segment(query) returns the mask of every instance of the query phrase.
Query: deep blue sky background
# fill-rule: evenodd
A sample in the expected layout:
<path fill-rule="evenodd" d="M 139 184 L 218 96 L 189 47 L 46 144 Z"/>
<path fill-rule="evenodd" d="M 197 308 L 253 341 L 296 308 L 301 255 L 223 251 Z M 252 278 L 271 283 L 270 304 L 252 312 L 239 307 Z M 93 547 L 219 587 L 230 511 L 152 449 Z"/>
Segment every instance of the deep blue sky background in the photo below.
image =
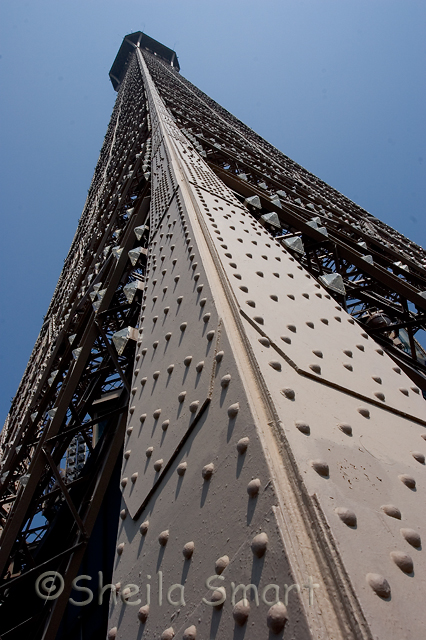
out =
<path fill-rule="evenodd" d="M 420 245 L 426 246 L 425 201 L 426 137 L 425 113 L 426 57 L 426 4 L 425 0 L 197 0 L 2 0 L 0 10 L 1 135 L 0 320 L 0 429 L 40 328 L 80 216 L 115 98 L 107 74 L 124 36 L 139 29 L 177 51 L 183 75 L 289 156 Z"/>

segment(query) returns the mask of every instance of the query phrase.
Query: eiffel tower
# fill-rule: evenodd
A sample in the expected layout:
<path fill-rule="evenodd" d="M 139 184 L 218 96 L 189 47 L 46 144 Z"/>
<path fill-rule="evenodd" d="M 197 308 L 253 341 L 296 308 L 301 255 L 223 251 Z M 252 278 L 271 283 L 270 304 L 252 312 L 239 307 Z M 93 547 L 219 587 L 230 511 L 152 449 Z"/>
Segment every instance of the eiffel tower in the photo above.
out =
<path fill-rule="evenodd" d="M 139 31 L 125 37 L 109 74 L 117 98 L 83 213 L 42 327 L 1 434 L 0 506 L 1 532 L 0 635 L 2 639 L 155 639 L 382 639 L 421 638 L 424 632 L 424 556 L 421 535 L 425 523 L 426 355 L 415 335 L 426 327 L 426 252 L 291 160 L 182 77 L 176 53 Z"/>

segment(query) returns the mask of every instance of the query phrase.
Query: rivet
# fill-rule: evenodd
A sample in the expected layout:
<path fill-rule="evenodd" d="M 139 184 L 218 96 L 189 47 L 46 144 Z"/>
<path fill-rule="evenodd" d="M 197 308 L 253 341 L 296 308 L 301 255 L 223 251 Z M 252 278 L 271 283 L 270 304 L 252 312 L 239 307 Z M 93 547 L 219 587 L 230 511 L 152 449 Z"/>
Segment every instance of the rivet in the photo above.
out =
<path fill-rule="evenodd" d="M 324 477 L 328 477 L 329 475 L 329 466 L 325 461 L 318 459 L 314 460 L 310 460 L 310 464 L 315 471 L 320 475 Z"/>
<path fill-rule="evenodd" d="M 212 463 L 208 463 L 210 464 L 205 465 L 202 470 L 202 476 L 204 479 L 205 480 L 210 480 L 211 476 L 212 477 L 214 470 L 214 464 Z"/>
<path fill-rule="evenodd" d="M 199 284 L 196 289 L 199 294 L 201 292 L 203 288 L 203 284 Z M 197 280 L 198 280 L 197 275 L 199 276 L 199 274 L 195 274 L 194 279 Z"/>
<path fill-rule="evenodd" d="M 374 395 L 380 400 L 384 402 L 385 400 L 385 394 L 381 392 L 375 392 Z"/>
<path fill-rule="evenodd" d="M 234 418 L 235 418 L 238 413 L 240 407 L 238 402 L 229 406 L 227 411 L 229 418 L 233 419 Z"/>
<path fill-rule="evenodd" d="M 295 391 L 289 388 L 286 388 L 281 390 L 282 395 L 291 400 L 294 400 L 295 398 Z"/>
<path fill-rule="evenodd" d="M 130 448 L 129 450 L 128 450 L 124 453 L 124 457 L 127 461 L 129 459 L 131 452 Z"/>
<path fill-rule="evenodd" d="M 278 302 L 278 296 L 274 294 L 273 294 L 271 295 L 270 296 L 270 297 L 273 301 Z"/>
<path fill-rule="evenodd" d="M 302 421 L 295 421 L 295 425 L 298 430 L 306 435 L 310 435 L 310 427 L 306 422 Z"/>
<path fill-rule="evenodd" d="M 221 359 L 222 361 L 224 355 L 224 351 L 220 351 L 216 354 L 215 359 L 217 362 L 221 362 Z"/>
<path fill-rule="evenodd" d="M 353 371 L 353 367 L 352 365 L 348 363 L 344 363 L 343 366 L 348 370 L 352 372 Z"/>
<path fill-rule="evenodd" d="M 357 344 L 356 347 L 357 348 L 361 351 L 365 351 L 365 349 L 364 345 L 360 344 Z"/>
<path fill-rule="evenodd" d="M 296 333 L 297 330 L 295 325 L 291 324 L 289 325 L 287 325 L 287 327 L 291 332 Z"/>
<path fill-rule="evenodd" d="M 147 349 L 145 346 L 141 351 L 142 355 L 145 355 L 147 351 Z"/>
<path fill-rule="evenodd" d="M 385 514 L 389 516 L 397 519 L 401 519 L 401 513 L 399 509 L 396 506 L 392 505 L 382 505 L 381 508 Z"/>
<path fill-rule="evenodd" d="M 347 526 L 354 527 L 357 525 L 357 518 L 355 512 L 347 508 L 339 507 L 335 509 L 335 512 L 338 516 Z"/>
<path fill-rule="evenodd" d="M 419 394 L 420 394 L 420 391 L 418 387 L 411 387 L 411 389 L 414 393 Z"/>
<path fill-rule="evenodd" d="M 187 329 L 187 322 L 185 322 L 180 325 L 180 329 L 182 332 L 185 331 L 186 327 Z"/>
<path fill-rule="evenodd" d="M 280 362 L 278 361 L 270 361 L 269 364 L 273 369 L 277 371 L 281 371 L 282 370 L 282 366 Z"/>
<path fill-rule="evenodd" d="M 204 366 L 204 361 L 200 361 L 196 366 L 196 368 L 195 366 L 197 372 L 200 373 L 202 370 Z"/>
<path fill-rule="evenodd" d="M 199 303 L 201 307 L 204 307 L 207 301 L 207 300 L 208 299 L 205 298 L 201 299 Z"/>
<path fill-rule="evenodd" d="M 260 340 L 259 341 L 263 346 L 268 347 L 270 346 L 270 342 L 268 338 L 264 337 L 262 337 L 258 339 Z"/>
<path fill-rule="evenodd" d="M 226 374 L 228 375 L 223 376 L 220 383 L 223 388 L 226 388 L 229 384 L 231 379 L 231 375 L 230 374 Z"/>
<path fill-rule="evenodd" d="M 379 348 L 375 350 L 377 351 L 376 352 L 380 355 L 383 356 L 384 354 L 384 353 L 383 349 Z"/>
<path fill-rule="evenodd" d="M 259 558 L 263 557 L 267 549 L 268 543 L 269 542 L 268 537 L 266 533 L 262 532 L 254 537 L 251 544 L 251 548 L 254 555 Z"/>
<path fill-rule="evenodd" d="M 181 304 L 182 300 L 183 300 L 183 296 L 179 296 L 177 299 L 177 303 L 180 304 Z"/>
<path fill-rule="evenodd" d="M 260 479 L 257 478 L 250 481 L 247 487 L 247 492 L 250 497 L 253 498 L 257 496 L 259 492 L 261 485 Z"/>
<path fill-rule="evenodd" d="M 235 273 L 232 275 L 237 279 L 241 280 L 242 278 L 241 274 Z"/>
<path fill-rule="evenodd" d="M 343 350 L 343 353 L 347 356 L 351 358 L 353 357 L 353 352 L 350 350 Z"/>
<path fill-rule="evenodd" d="M 415 460 L 422 464 L 425 464 L 425 456 L 422 452 L 414 451 L 410 453 L 411 454 Z"/>
<path fill-rule="evenodd" d="M 169 537 L 169 530 L 164 530 L 166 531 L 161 532 L 158 537 L 158 541 L 161 546 L 165 546 L 167 544 Z"/>
<path fill-rule="evenodd" d="M 158 346 L 159 342 L 157 341 L 156 340 L 153 344 L 153 348 L 156 349 Z"/>
<path fill-rule="evenodd" d="M 402 528 L 401 527 L 400 532 L 403 538 L 412 546 L 416 548 L 420 547 L 421 545 L 421 538 L 419 534 L 415 530 L 408 528 Z"/>
<path fill-rule="evenodd" d="M 217 589 L 212 593 L 211 600 L 212 604 L 213 602 L 213 607 L 218 610 L 222 608 L 224 603 L 224 597 L 223 592 Z M 219 603 L 217 604 L 214 603 Z"/>
<path fill-rule="evenodd" d="M 183 634 L 183 640 L 195 640 L 197 635 L 197 631 L 195 625 L 192 625 L 186 629 L 185 630 Z"/>
<path fill-rule="evenodd" d="M 168 313 L 170 309 L 170 307 L 165 307 L 164 310 L 164 314 L 168 314 Z"/>
<path fill-rule="evenodd" d="M 124 543 L 120 543 L 117 547 L 117 554 L 121 556 L 124 550 Z"/>
<path fill-rule="evenodd" d="M 142 424 L 144 422 L 146 418 L 146 414 L 142 414 L 139 419 Z"/>
<path fill-rule="evenodd" d="M 156 371 L 153 373 L 153 377 L 156 381 L 159 378 L 160 372 L 161 371 Z"/>
<path fill-rule="evenodd" d="M 382 380 L 381 377 L 377 376 L 372 376 L 372 379 L 379 384 L 382 384 Z"/>
<path fill-rule="evenodd" d="M 236 445 L 238 453 L 241 455 L 245 453 L 247 450 L 249 443 L 249 439 L 248 437 L 244 437 L 239 440 Z"/>
<path fill-rule="evenodd" d="M 323 324 L 328 325 L 329 323 L 328 319 L 326 318 L 322 318 L 320 319 Z"/>
<path fill-rule="evenodd" d="M 117 635 L 117 627 L 112 627 L 108 632 L 108 640 L 115 640 L 115 639 Z"/>
<path fill-rule="evenodd" d="M 147 621 L 149 614 L 149 606 L 148 604 L 141 607 L 138 612 L 138 618 L 140 622 L 144 623 Z"/>
<path fill-rule="evenodd" d="M 421 438 L 425 440 L 426 440 L 426 434 L 421 434 Z"/>
<path fill-rule="evenodd" d="M 248 293 L 248 288 L 245 286 L 240 286 L 240 288 L 239 286 L 240 290 L 244 292 L 244 293 Z"/>
<path fill-rule="evenodd" d="M 129 426 L 131 427 L 128 427 L 126 431 L 127 435 L 129 435 L 130 436 L 133 430 L 133 427 Z"/>
<path fill-rule="evenodd" d="M 183 462 L 179 464 L 177 468 L 177 473 L 179 476 L 183 476 L 185 474 L 187 467 L 187 462 Z"/>
<path fill-rule="evenodd" d="M 180 275 L 176 275 L 174 278 L 174 281 L 177 283 L 179 281 L 180 277 Z"/>
<path fill-rule="evenodd" d="M 362 332 L 361 335 L 363 338 L 368 339 L 368 334 L 364 332 Z"/>
<path fill-rule="evenodd" d="M 189 366 L 191 364 L 192 360 L 192 356 L 188 356 L 184 358 L 184 362 L 185 366 Z"/>
<path fill-rule="evenodd" d="M 173 640 L 175 633 L 173 627 L 169 627 L 171 628 L 168 628 L 164 631 L 163 632 L 160 637 L 160 640 Z"/>
<path fill-rule="evenodd" d="M 216 331 L 212 330 L 210 331 L 206 334 L 206 336 L 207 340 L 210 341 L 212 340 L 215 334 L 215 332 Z"/>
<path fill-rule="evenodd" d="M 154 419 L 158 419 L 161 413 L 161 409 L 158 409 L 154 411 L 153 414 Z"/>
<path fill-rule="evenodd" d="M 178 398 L 179 403 L 180 403 L 184 402 L 186 395 L 186 391 L 182 391 L 184 392 L 179 393 Z"/>
<path fill-rule="evenodd" d="M 247 299 L 246 304 L 249 306 L 253 308 L 256 306 L 255 302 L 252 300 L 248 300 Z"/>
<path fill-rule="evenodd" d="M 339 316 L 335 316 L 335 317 L 334 319 L 339 322 L 341 322 L 341 317 Z"/>
<path fill-rule="evenodd" d="M 281 336 L 281 340 L 288 344 L 291 344 L 291 338 L 290 338 L 286 336 Z"/>
<path fill-rule="evenodd" d="M 121 483 L 120 483 L 123 488 L 127 485 L 128 481 L 128 479 L 129 478 L 125 477 L 123 479 L 122 477 Z"/>
<path fill-rule="evenodd" d="M 138 472 L 136 472 L 132 474 L 131 478 L 131 482 L 134 483 L 135 483 L 138 477 Z"/>
<path fill-rule="evenodd" d="M 153 465 L 156 472 L 159 472 L 161 470 L 163 463 L 163 459 L 160 459 L 153 463 L 155 464 Z"/>
<path fill-rule="evenodd" d="M 120 518 L 123 520 L 125 520 L 127 516 L 127 511 L 126 509 L 122 509 L 120 512 Z"/>
<path fill-rule="evenodd" d="M 264 324 L 264 320 L 263 317 L 259 316 L 255 316 L 254 318 L 253 316 L 253 320 L 259 324 L 263 325 Z"/>
<path fill-rule="evenodd" d="M 173 372 L 174 368 L 174 364 L 172 364 L 167 367 L 167 371 L 170 375 Z"/>
<path fill-rule="evenodd" d="M 132 415 L 133 414 L 135 410 L 135 406 L 133 404 L 129 409 L 129 413 Z"/>
<path fill-rule="evenodd" d="M 314 323 L 310 321 L 308 321 L 307 323 L 306 321 L 306 325 L 310 328 L 314 329 Z"/>
<path fill-rule="evenodd" d="M 390 586 L 387 580 L 382 575 L 374 573 L 367 573 L 366 578 L 367 582 L 369 585 L 377 595 L 383 598 L 387 598 L 390 596 L 391 592 Z"/>
<path fill-rule="evenodd" d="M 198 409 L 199 405 L 199 401 L 197 400 L 192 402 L 191 402 L 189 406 L 189 409 L 191 413 L 196 413 L 196 412 Z"/>
<path fill-rule="evenodd" d="M 323 358 L 323 352 L 319 350 L 313 350 L 312 353 L 318 357 L 321 358 Z"/>
<path fill-rule="evenodd" d="M 233 617 L 237 625 L 241 626 L 241 627 L 245 625 L 249 616 L 250 610 L 250 606 L 248 600 L 244 598 L 244 599 L 235 604 L 233 611 Z"/>
<path fill-rule="evenodd" d="M 295 296 L 292 294 L 287 294 L 287 297 L 292 300 L 295 300 Z"/>
<path fill-rule="evenodd" d="M 165 336 L 166 341 L 169 341 L 172 335 L 171 331 L 170 333 L 169 331 Z"/>
<path fill-rule="evenodd" d="M 146 452 L 146 457 L 150 458 L 151 457 L 154 450 L 154 449 L 152 446 L 147 448 L 145 454 Z"/>
<path fill-rule="evenodd" d="M 156 323 L 158 319 L 158 316 L 154 316 L 152 320 L 155 324 Z"/>
<path fill-rule="evenodd" d="M 406 474 L 400 474 L 402 475 L 398 475 L 398 477 L 404 485 L 405 484 L 408 488 L 413 489 L 416 487 L 416 482 L 414 478 Z"/>
<path fill-rule="evenodd" d="M 281 633 L 285 625 L 288 618 L 287 608 L 282 602 L 278 602 L 272 606 L 269 610 L 267 614 L 267 625 L 273 634 L 277 635 Z"/>
<path fill-rule="evenodd" d="M 356 410 L 362 415 L 362 416 L 366 418 L 370 418 L 370 411 L 366 408 L 361 407 Z"/>
<path fill-rule="evenodd" d="M 195 545 L 193 541 L 192 541 L 185 544 L 182 551 L 183 555 L 186 559 L 190 559 L 192 557 L 195 547 Z"/>
<path fill-rule="evenodd" d="M 344 433 L 349 436 L 352 436 L 352 428 L 349 424 L 343 423 L 342 423 L 338 425 L 338 428 Z"/>
<path fill-rule="evenodd" d="M 141 386 L 144 386 L 145 385 L 147 381 L 147 377 L 143 377 L 140 382 L 141 384 Z"/>
<path fill-rule="evenodd" d="M 321 374 L 321 367 L 317 364 L 312 364 L 308 366 L 314 373 Z"/>
<path fill-rule="evenodd" d="M 256 274 L 260 277 L 264 277 L 264 273 L 261 271 L 256 271 Z"/>
<path fill-rule="evenodd" d="M 393 367 L 393 371 L 397 373 L 397 374 L 401 374 L 401 369 L 398 367 Z"/>
<path fill-rule="evenodd" d="M 162 424 L 161 427 L 163 431 L 166 431 L 168 429 L 170 422 L 169 420 L 165 420 Z"/>
<path fill-rule="evenodd" d="M 228 556 L 226 555 L 225 555 L 216 560 L 215 565 L 215 571 L 217 575 L 221 575 L 226 568 L 229 564 L 230 561 Z"/>

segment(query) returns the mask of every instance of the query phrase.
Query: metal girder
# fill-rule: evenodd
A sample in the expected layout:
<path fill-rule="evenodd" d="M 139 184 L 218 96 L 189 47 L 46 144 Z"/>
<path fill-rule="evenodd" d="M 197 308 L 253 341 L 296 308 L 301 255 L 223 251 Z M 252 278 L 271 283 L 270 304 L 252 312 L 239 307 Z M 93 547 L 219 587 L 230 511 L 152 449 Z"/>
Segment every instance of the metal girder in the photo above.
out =
<path fill-rule="evenodd" d="M 64 591 L 55 602 L 46 603 L 17 626 L 11 618 L 1 634 L 14 639 L 31 627 L 38 639 L 55 640 L 70 609 L 71 587 L 88 550 L 122 443 L 121 504 L 114 523 L 118 528 L 116 557 L 108 559 L 113 585 L 121 585 L 122 609 L 110 602 L 108 638 L 174 637 L 194 638 L 196 634 L 250 639 L 282 633 L 300 639 L 399 637 L 408 626 L 420 633 L 421 596 L 416 577 L 424 569 L 418 530 L 423 522 L 418 503 L 424 485 L 424 402 L 419 389 L 426 389 L 424 352 L 413 336 L 425 328 L 426 253 L 283 155 L 184 79 L 168 60 L 142 47 L 138 33 L 121 64 L 117 100 L 83 214 L 38 339 L 1 437 L 2 457 L 0 500 L 3 522 L 0 555 L 4 568 L 0 594 L 13 605 L 17 587 L 29 590 L 37 572 L 53 566 L 64 578 Z M 143 572 L 163 587 L 163 600 L 153 597 L 147 610 L 148 589 L 140 593 L 142 609 L 126 605 L 125 584 L 145 582 Z M 77 458 L 77 444 L 84 448 L 85 467 L 74 475 L 61 474 L 59 465 Z M 228 597 L 222 611 L 209 605 L 211 592 L 226 583 Z M 266 603 L 264 586 L 280 591 L 281 604 Z M 42 511 L 49 514 L 41 528 L 31 523 Z M 230 603 L 237 584 L 248 589 Z M 86 634 L 83 619 L 77 633 Z"/>

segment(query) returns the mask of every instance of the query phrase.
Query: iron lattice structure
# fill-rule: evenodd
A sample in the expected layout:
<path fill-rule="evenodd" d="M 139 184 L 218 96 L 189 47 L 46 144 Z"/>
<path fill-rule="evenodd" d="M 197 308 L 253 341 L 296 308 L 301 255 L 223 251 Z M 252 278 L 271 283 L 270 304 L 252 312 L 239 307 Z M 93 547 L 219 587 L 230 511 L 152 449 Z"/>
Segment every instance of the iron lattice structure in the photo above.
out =
<path fill-rule="evenodd" d="M 83 213 L 43 325 L 1 435 L 2 460 L 0 494 L 2 581 L 0 588 L 3 638 L 57 638 L 114 637 L 195 637 L 198 628 L 212 637 L 277 637 L 284 632 L 298 638 L 353 638 L 394 637 L 387 604 L 416 635 L 420 616 L 402 613 L 398 595 L 408 588 L 403 579 L 414 571 L 410 549 L 420 549 L 418 495 L 424 487 L 426 355 L 415 336 L 426 323 L 426 252 L 285 156 L 181 76 L 175 52 L 139 32 L 126 37 L 110 73 L 117 99 Z M 136 581 L 135 570 L 171 578 L 185 541 L 181 585 L 188 585 L 190 607 L 183 614 L 171 598 L 140 609 L 125 605 L 120 615 L 112 603 L 88 605 L 79 616 L 68 602 L 75 577 L 99 569 L 93 559 L 101 548 L 103 579 L 117 586 Z M 229 612 L 199 602 L 209 590 L 187 578 L 193 554 L 201 546 L 200 572 L 216 574 L 216 599 L 223 571 L 240 570 L 236 583 L 253 584 L 250 604 L 242 597 Z M 266 575 L 266 584 L 297 584 L 292 603 L 256 607 L 252 595 Z M 62 595 L 41 602 L 33 587 L 37 577 L 49 570 L 63 575 Z M 301 583 L 315 575 L 315 604 L 302 595 Z M 381 514 L 367 532 L 359 521 Z M 199 509 L 192 502 L 203 476 Z M 362 562 L 353 556 L 354 545 L 363 550 Z M 236 475 L 233 468 L 230 446 L 237 457 Z M 419 600 L 413 586 L 412 607 Z"/>

